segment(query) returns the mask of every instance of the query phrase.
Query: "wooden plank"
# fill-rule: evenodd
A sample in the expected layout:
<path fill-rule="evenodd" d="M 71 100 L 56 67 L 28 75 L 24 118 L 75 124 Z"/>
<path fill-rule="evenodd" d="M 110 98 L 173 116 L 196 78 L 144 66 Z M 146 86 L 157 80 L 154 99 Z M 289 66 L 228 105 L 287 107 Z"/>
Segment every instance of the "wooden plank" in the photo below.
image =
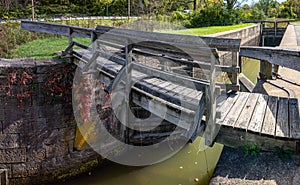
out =
<path fill-rule="evenodd" d="M 273 67 L 271 63 L 267 61 L 263 60 L 260 63 L 260 77 L 263 79 L 272 79 L 272 67 Z"/>
<path fill-rule="evenodd" d="M 268 47 L 252 47 L 248 46 L 246 47 L 242 46 L 240 52 L 240 56 L 242 56 L 256 59 L 261 60 L 265 60 L 273 64 L 279 65 L 282 66 L 299 71 L 300 71 L 300 51 L 287 49 Z"/>
<path fill-rule="evenodd" d="M 174 97 L 175 92 L 172 91 L 178 87 L 180 87 L 178 85 L 156 78 L 152 78 L 150 79 L 145 79 L 147 83 L 140 82 L 137 82 L 134 86 L 139 89 L 141 90 L 141 94 L 143 92 L 151 94 L 153 97 L 162 99 L 176 105 L 192 110 L 196 110 L 199 104 L 195 104 L 195 98 L 193 102 L 188 101 L 188 100 L 181 97 L 175 96 Z M 147 82 L 152 82 L 150 83 Z M 158 83 L 161 82 L 163 83 Z"/>
<path fill-rule="evenodd" d="M 184 86 L 191 88 L 195 88 L 198 90 L 203 91 L 205 90 L 205 86 L 209 86 L 209 83 L 205 81 L 191 78 L 185 77 L 187 76 L 178 75 L 174 76 L 173 74 L 155 69 L 147 66 L 135 63 L 132 63 L 133 69 L 140 71 L 142 73 L 143 73 L 147 74 L 151 76 L 155 76 L 160 78 L 165 79 L 173 83 L 180 84 L 184 84 Z"/>
<path fill-rule="evenodd" d="M 180 86 L 176 84 L 174 84 L 172 82 L 172 84 L 164 88 L 168 91 L 165 93 L 167 93 L 172 96 L 173 94 L 174 96 L 174 94 L 173 90 L 177 88 L 178 87 Z"/>
<path fill-rule="evenodd" d="M 261 131 L 262 126 L 266 109 L 268 100 L 268 96 L 266 95 L 260 94 L 257 101 L 255 109 L 252 115 L 252 117 L 247 129 L 249 131 L 257 132 L 260 133 Z"/>
<path fill-rule="evenodd" d="M 264 134 L 275 136 L 276 126 L 277 111 L 278 105 L 278 97 L 270 96 L 268 100 L 268 104 L 265 112 L 265 116 L 262 128 L 261 133 Z"/>
<path fill-rule="evenodd" d="M 255 85 L 252 81 L 247 78 L 249 77 L 247 77 L 242 73 L 240 73 L 239 76 L 239 80 L 242 85 L 245 86 L 245 87 L 248 91 L 253 92 L 254 88 L 255 90 Z"/>
<path fill-rule="evenodd" d="M 255 133 L 242 131 L 242 130 L 235 129 L 231 127 L 221 127 L 218 135 L 216 139 L 216 142 L 223 144 L 226 146 L 236 148 L 241 148 L 245 146 L 250 146 L 255 145 L 262 149 L 262 150 L 267 151 L 273 152 L 275 147 L 283 148 L 286 149 L 284 150 L 289 149 L 296 152 L 297 147 L 295 146 L 297 145 L 295 140 L 280 139 L 280 138 L 271 137 L 259 135 Z"/>
<path fill-rule="evenodd" d="M 249 96 L 244 108 L 238 120 L 234 126 L 236 128 L 243 129 L 247 130 L 248 125 L 250 121 L 255 107 L 259 96 L 259 94 L 253 93 L 252 92 Z"/>
<path fill-rule="evenodd" d="M 185 96 L 182 97 L 182 99 L 189 103 L 197 105 L 199 101 L 202 96 L 203 92 L 194 90 L 193 89 L 190 93 Z"/>
<path fill-rule="evenodd" d="M 151 101 L 151 105 L 149 104 L 150 102 L 147 98 L 141 96 L 135 93 L 133 95 L 132 101 L 136 104 L 140 106 L 161 118 L 166 120 L 180 127 L 188 130 L 193 123 L 194 119 L 195 112 L 176 105 L 168 102 L 159 98 L 151 97 L 151 95 L 147 94 L 148 97 L 153 98 Z M 173 109 L 168 108 L 173 106 Z M 179 110 L 181 111 L 176 111 Z"/>
<path fill-rule="evenodd" d="M 229 94 L 229 95 L 226 100 L 222 105 L 223 106 L 218 107 L 217 112 L 221 112 L 221 118 L 217 120 L 217 123 L 221 125 L 222 125 L 223 121 L 232 107 L 235 103 L 239 96 L 239 93 L 233 93 Z"/>
<path fill-rule="evenodd" d="M 198 108 L 199 102 L 203 95 L 203 92 L 199 91 L 195 91 L 197 94 L 197 96 L 193 97 L 187 96 L 191 94 L 190 93 L 186 95 L 183 94 L 187 88 L 183 86 L 178 86 L 177 88 L 173 90 L 176 93 L 173 96 L 176 98 L 180 99 L 182 101 L 182 105 L 185 106 L 187 101 L 190 108 L 190 109 L 195 110 Z M 193 92 L 193 90 L 192 90 L 189 92 Z"/>
<path fill-rule="evenodd" d="M 296 139 L 300 139 L 300 126 L 299 109 L 299 103 L 297 99 L 290 99 L 289 102 L 289 120 L 291 137 Z"/>
<path fill-rule="evenodd" d="M 239 62 L 239 56 L 237 52 L 232 52 L 232 66 L 234 67 L 238 66 Z M 231 75 L 231 79 L 230 79 L 232 83 L 233 84 L 237 84 L 238 86 L 239 80 L 238 82 L 238 77 L 237 73 L 232 73 Z"/>
<path fill-rule="evenodd" d="M 167 82 L 169 81 L 165 81 L 158 84 L 155 84 L 155 88 L 154 86 L 153 90 L 157 90 L 156 89 L 160 92 L 162 93 L 166 93 L 167 92 L 166 87 L 171 85 L 173 83 Z"/>
<path fill-rule="evenodd" d="M 222 94 L 217 97 L 217 109 L 218 111 L 220 107 L 221 109 L 221 106 L 225 103 L 227 98 L 228 98 L 228 94 L 226 93 L 227 94 Z"/>
<path fill-rule="evenodd" d="M 222 123 L 222 125 L 228 126 L 232 126 L 233 127 L 238 119 L 240 115 L 240 114 L 244 108 L 245 105 L 247 100 L 250 93 L 243 93 L 241 92 L 238 99 L 237 99 L 235 103 L 228 114 L 227 115 Z"/>
<path fill-rule="evenodd" d="M 141 64 L 136 64 L 138 65 L 138 69 L 140 69 L 140 73 L 147 74 L 152 76 L 156 76 L 161 78 L 171 80 L 169 81 L 174 82 L 180 84 L 186 84 L 183 82 L 188 81 L 189 86 L 187 87 L 195 88 L 195 86 L 198 90 L 202 91 L 200 90 L 204 91 L 205 87 L 205 85 L 209 85 L 209 82 L 204 80 L 188 77 L 180 75 L 177 75 L 175 76 L 171 73 L 166 72 L 155 69 L 152 68 Z M 239 85 L 233 84 L 225 84 L 227 90 L 239 91 Z M 121 61 L 123 60 L 119 58 L 115 60 L 112 56 L 108 59 L 112 60 L 109 62 L 116 62 L 121 65 L 125 63 Z M 103 59 L 104 61 L 105 59 L 106 58 L 101 57 L 99 57 L 97 61 L 98 65 L 101 65 Z M 224 84 L 220 83 L 215 83 L 217 84 L 217 88 L 220 88 L 220 86 L 224 86 Z M 134 69 L 133 69 L 135 71 L 139 71 Z M 106 59 L 107 60 L 109 61 L 110 60 Z M 146 68 L 148 69 L 143 69 Z M 100 61 L 101 59 L 101 63 Z"/>
<path fill-rule="evenodd" d="M 194 67 L 204 69 L 210 69 L 210 64 L 208 63 L 197 61 L 191 61 L 184 59 L 174 58 L 162 55 L 161 53 L 159 54 L 157 54 L 142 50 L 138 50 L 134 49 L 133 52 L 133 53 L 154 58 L 161 57 L 168 59 L 175 63 L 187 66 L 188 67 Z M 238 66 L 234 67 L 230 66 L 216 65 L 216 67 L 220 69 L 223 72 L 235 73 L 239 73 L 240 71 L 240 67 Z"/>
<path fill-rule="evenodd" d="M 156 82 L 161 80 L 158 78 L 152 77 L 154 78 L 147 78 L 142 80 L 146 82 L 147 82 L 147 83 L 155 85 L 155 81 Z"/>
<path fill-rule="evenodd" d="M 278 137 L 283 137 L 290 138 L 290 135 L 289 130 L 290 132 L 289 125 L 289 119 L 287 119 L 289 116 L 289 99 L 287 98 L 280 98 L 278 104 L 279 104 L 278 107 L 277 121 L 276 128 L 276 132 L 275 136 Z"/>
<path fill-rule="evenodd" d="M 72 29 L 73 31 L 72 37 L 73 36 L 77 36 L 86 38 L 90 38 L 91 32 L 94 30 L 92 29 L 79 27 L 75 26 L 71 26 L 59 24 L 47 23 L 43 22 L 27 21 L 21 21 L 21 26 L 22 30 L 26 30 L 30 31 L 46 33 L 53 34 L 66 35 L 67 37 L 69 33 L 68 29 Z"/>

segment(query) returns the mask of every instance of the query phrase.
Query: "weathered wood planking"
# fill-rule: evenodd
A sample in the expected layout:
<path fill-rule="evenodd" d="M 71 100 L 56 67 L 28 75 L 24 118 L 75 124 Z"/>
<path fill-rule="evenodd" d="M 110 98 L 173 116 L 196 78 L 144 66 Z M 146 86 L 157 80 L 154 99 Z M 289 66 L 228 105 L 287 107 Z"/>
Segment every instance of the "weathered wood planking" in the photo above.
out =
<path fill-rule="evenodd" d="M 204 69 L 210 69 L 210 64 L 208 63 L 197 61 L 191 61 L 177 57 L 177 58 L 167 56 L 162 54 L 163 53 L 157 54 L 150 51 L 152 50 L 141 50 L 133 49 L 133 53 L 145 56 L 154 58 L 161 57 L 168 59 L 173 62 L 179 64 L 184 65 L 188 67 L 194 67 Z M 239 73 L 241 71 L 239 66 L 234 66 L 236 67 L 229 66 L 217 65 L 215 66 L 223 72 Z M 190 59 L 194 60 L 197 58 L 192 58 Z"/>
<path fill-rule="evenodd" d="M 148 97 L 152 98 L 151 101 L 148 99 L 144 97 L 145 93 L 143 91 L 143 96 L 138 95 L 140 94 L 135 94 L 135 92 L 132 96 L 132 99 L 134 103 L 140 106 L 154 114 L 180 127 L 188 130 L 194 122 L 194 120 L 195 112 L 183 108 L 179 106 L 173 105 L 170 103 L 166 101 L 156 97 L 151 96 L 151 95 L 146 93 Z M 173 109 L 168 108 L 173 107 Z M 178 108 L 176 109 L 174 111 L 174 108 Z M 179 112 L 177 111 L 180 110 Z"/>
<path fill-rule="evenodd" d="M 259 133 L 261 132 L 261 130 L 263 122 L 266 109 L 268 100 L 268 97 L 269 96 L 260 94 L 258 98 L 258 100 L 250 122 L 247 129 L 249 131 L 251 131 Z"/>
<path fill-rule="evenodd" d="M 268 100 L 268 104 L 266 108 L 264 122 L 263 121 L 263 126 L 261 132 L 263 134 L 271 135 L 275 135 L 276 125 L 277 112 L 278 104 L 278 97 L 274 97 L 270 96 Z"/>
<path fill-rule="evenodd" d="M 146 84 L 141 81 L 136 83 L 135 86 L 136 87 L 157 97 L 165 100 L 180 106 L 182 106 L 192 110 L 196 110 L 198 106 L 199 99 L 201 98 L 202 94 L 202 92 L 197 92 L 196 90 L 198 97 L 199 95 L 198 99 L 193 98 L 193 101 L 190 101 L 181 96 L 173 96 L 178 92 L 175 92 L 177 88 L 181 88 L 180 86 L 157 78 L 151 78 L 149 79 L 145 79 L 146 83 Z M 183 87 L 187 90 L 189 88 Z"/>
<path fill-rule="evenodd" d="M 289 99 L 287 98 L 280 98 L 278 104 L 279 104 L 278 107 L 277 121 L 276 128 L 276 132 L 275 136 L 278 137 L 283 137 L 290 138 L 290 134 L 289 117 Z"/>
<path fill-rule="evenodd" d="M 190 78 L 185 76 L 172 74 L 167 72 L 158 70 L 141 64 L 136 63 L 132 63 L 133 69 L 145 74 L 150 75 L 148 76 L 153 76 L 161 78 L 177 84 L 181 84 L 189 88 L 198 89 L 196 90 L 204 91 L 206 86 L 209 86 L 209 83 L 206 82 L 201 80 Z"/>
<path fill-rule="evenodd" d="M 249 96 L 244 108 L 240 115 L 240 116 L 237 121 L 234 127 L 242 129 L 247 130 L 249 123 L 252 117 L 253 112 L 255 108 L 259 95 L 260 94 L 252 93 Z"/>
<path fill-rule="evenodd" d="M 241 113 L 248 98 L 249 94 L 250 93 L 238 93 L 240 94 L 238 99 L 237 99 L 235 103 L 224 120 L 222 123 L 222 125 L 228 126 L 232 126 L 233 127 L 238 119 Z"/>
<path fill-rule="evenodd" d="M 292 138 L 295 138 L 300 139 L 300 126 L 299 109 L 298 100 L 296 99 L 290 99 L 289 102 L 289 120 L 291 132 L 290 133 Z"/>
<path fill-rule="evenodd" d="M 219 112 L 221 112 L 221 118 L 217 120 L 217 123 L 221 125 L 222 125 L 224 120 L 231 109 L 232 106 L 234 105 L 238 98 L 239 94 L 240 93 L 231 93 L 227 98 L 225 102 L 216 110 Z"/>
<path fill-rule="evenodd" d="M 253 93 L 238 93 L 235 98 L 235 100 L 227 98 L 223 104 L 217 110 L 222 112 L 223 121 L 217 122 L 222 125 L 231 127 L 243 130 L 255 132 L 260 135 L 260 134 L 264 134 L 269 136 L 296 139 L 300 139 L 300 128 L 299 109 L 298 100 L 294 99 L 282 98 Z"/>
<path fill-rule="evenodd" d="M 260 60 L 264 60 L 270 62 L 270 63 L 282 66 L 299 71 L 300 71 L 300 51 L 298 50 L 294 50 L 278 48 L 268 47 L 252 47 L 248 46 L 246 47 L 241 47 L 241 49 L 239 55 L 242 56 L 256 59 Z"/>

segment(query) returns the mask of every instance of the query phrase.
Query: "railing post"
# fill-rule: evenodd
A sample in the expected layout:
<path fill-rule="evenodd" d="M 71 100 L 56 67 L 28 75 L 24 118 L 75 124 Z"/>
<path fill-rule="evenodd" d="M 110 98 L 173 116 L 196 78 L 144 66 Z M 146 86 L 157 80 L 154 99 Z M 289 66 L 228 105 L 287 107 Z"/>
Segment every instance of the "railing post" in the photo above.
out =
<path fill-rule="evenodd" d="M 210 86 L 208 87 L 206 87 L 206 93 L 205 91 L 206 97 L 206 105 L 207 109 L 206 116 L 206 127 L 204 136 L 206 145 L 210 146 L 213 144 L 216 133 L 216 124 L 216 89 L 215 91 L 216 85 L 216 66 L 215 68 L 216 62 L 216 58 L 214 54 L 211 54 L 211 64 L 209 80 L 210 82 Z"/>
<path fill-rule="evenodd" d="M 239 56 L 238 52 L 232 52 L 232 67 L 238 67 L 239 65 Z M 239 85 L 238 74 L 236 73 L 232 73 L 231 76 L 231 81 L 233 85 L 237 85 L 237 86 Z"/>
<path fill-rule="evenodd" d="M 92 51 L 93 55 L 96 51 L 97 49 L 95 40 L 96 42 L 97 38 L 97 37 L 95 33 L 94 32 L 93 30 L 91 33 L 91 39 Z"/>
<path fill-rule="evenodd" d="M 267 61 L 263 60 L 261 60 L 260 65 L 260 78 L 263 79 L 272 79 L 272 64 Z"/>
<path fill-rule="evenodd" d="M 275 20 L 274 25 L 274 29 L 275 33 L 274 37 L 276 37 L 273 39 L 276 39 L 277 33 L 278 24 Z"/>
<path fill-rule="evenodd" d="M 69 41 L 69 45 L 70 47 L 73 43 L 73 38 L 72 37 L 73 31 L 71 27 L 69 27 L 68 30 Z M 68 54 L 72 55 L 73 51 L 73 47 L 72 49 L 71 47 Z"/>
<path fill-rule="evenodd" d="M 133 47 L 131 43 L 130 44 L 130 40 L 126 39 L 125 46 L 125 53 L 126 61 L 125 65 L 126 75 L 125 95 L 125 106 L 126 104 L 125 113 L 126 128 L 125 137 L 125 142 L 128 143 L 129 143 L 129 125 L 131 120 L 129 119 L 130 99 L 129 94 L 130 96 L 131 86 L 132 70 L 128 67 L 131 65 L 132 61 L 132 51 Z"/>

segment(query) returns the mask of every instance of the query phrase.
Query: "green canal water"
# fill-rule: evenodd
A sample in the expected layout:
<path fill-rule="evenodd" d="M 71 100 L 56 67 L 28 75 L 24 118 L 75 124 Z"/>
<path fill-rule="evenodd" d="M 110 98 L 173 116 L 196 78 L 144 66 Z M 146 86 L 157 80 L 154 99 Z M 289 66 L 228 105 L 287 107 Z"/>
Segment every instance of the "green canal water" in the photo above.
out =
<path fill-rule="evenodd" d="M 257 83 L 257 79 L 260 69 L 260 61 L 258 60 L 247 58 L 243 58 L 242 61 L 242 73 L 250 80 L 255 84 Z"/>
<path fill-rule="evenodd" d="M 194 143 L 188 144 L 178 153 L 171 158 L 163 162 L 154 165 L 142 167 L 133 167 L 116 164 L 111 162 L 92 172 L 90 176 L 85 176 L 68 181 L 68 182 L 58 184 L 62 185 L 197 185 L 208 184 L 222 151 L 223 147 L 221 144 L 216 143 L 213 147 L 205 149 L 204 151 L 199 151 L 200 143 L 199 137 Z"/>

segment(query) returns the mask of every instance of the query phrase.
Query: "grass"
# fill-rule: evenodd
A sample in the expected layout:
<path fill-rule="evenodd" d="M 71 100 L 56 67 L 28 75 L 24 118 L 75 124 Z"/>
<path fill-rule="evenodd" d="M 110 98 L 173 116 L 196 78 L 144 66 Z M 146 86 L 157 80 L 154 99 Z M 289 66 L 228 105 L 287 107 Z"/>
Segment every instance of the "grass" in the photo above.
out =
<path fill-rule="evenodd" d="M 50 58 L 57 57 L 57 56 L 56 52 L 64 50 L 68 45 L 68 38 L 66 37 L 49 37 L 51 38 L 38 39 L 27 43 L 17 47 L 14 53 L 14 58 L 33 58 L 37 60 L 42 59 L 46 59 Z M 226 26 L 218 26 L 202 28 L 197 28 L 186 30 L 182 30 L 174 32 L 175 33 L 180 34 L 184 34 L 193 33 L 193 35 L 197 35 L 200 36 L 220 32 L 237 29 L 252 25 L 253 24 L 238 24 L 240 25 Z M 88 46 L 90 43 L 90 39 L 78 38 L 73 39 Z"/>
<path fill-rule="evenodd" d="M 58 56 L 56 52 L 65 50 L 68 45 L 68 38 L 66 37 L 48 37 L 50 38 L 38 39 L 27 43 L 20 46 L 16 49 L 14 58 L 33 58 L 37 60 L 53 58 Z M 89 39 L 79 38 L 75 38 L 74 40 L 84 44 L 88 46 L 90 42 Z"/>
<path fill-rule="evenodd" d="M 196 28 L 174 31 L 164 31 L 162 32 L 178 34 L 191 35 L 202 36 L 217 33 L 227 31 L 234 30 L 242 28 L 253 25 L 253 23 L 245 23 L 243 24 L 234 25 L 228 26 L 218 26 L 206 27 Z"/>
<path fill-rule="evenodd" d="M 37 56 L 33 55 L 34 52 L 42 50 L 38 47 L 34 49 L 34 45 L 39 47 L 39 44 L 45 44 L 38 41 L 34 42 L 32 46 L 26 44 L 34 40 L 46 38 L 53 37 L 52 35 L 48 34 L 40 33 L 25 31 L 20 29 L 20 23 L 6 23 L 0 25 L 0 29 L 3 29 L 0 32 L 0 58 L 7 58 L 22 57 L 33 56 L 37 58 L 46 58 L 54 55 L 50 55 L 44 56 L 44 54 Z M 128 23 L 128 19 L 118 20 L 106 20 L 86 19 L 84 20 L 72 20 L 56 21 L 53 23 L 60 24 L 65 24 L 78 26 L 83 27 L 95 28 L 96 26 L 101 25 L 117 27 L 124 24 Z M 61 42 L 54 38 L 49 40 L 49 39 L 44 41 L 52 44 L 54 40 L 53 45 L 57 46 L 57 42 Z M 20 49 L 16 55 L 16 48 Z M 131 19 L 129 22 L 136 20 L 137 19 Z M 30 47 L 26 49 L 23 45 Z M 51 20 L 46 20 L 46 22 L 51 22 Z M 41 51 L 42 54 L 46 51 Z M 62 48 L 58 46 L 58 49 Z M 53 46 L 48 46 L 51 47 Z"/>

